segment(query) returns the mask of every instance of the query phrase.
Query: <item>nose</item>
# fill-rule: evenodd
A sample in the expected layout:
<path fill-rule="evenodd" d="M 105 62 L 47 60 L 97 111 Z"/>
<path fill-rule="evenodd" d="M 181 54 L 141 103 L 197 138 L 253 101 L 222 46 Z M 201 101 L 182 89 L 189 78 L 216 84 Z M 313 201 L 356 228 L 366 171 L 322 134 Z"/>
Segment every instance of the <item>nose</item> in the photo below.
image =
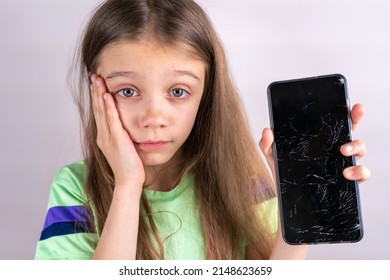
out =
<path fill-rule="evenodd" d="M 150 97 L 144 100 L 144 106 L 143 112 L 140 119 L 140 123 L 141 127 L 146 128 L 153 128 L 153 129 L 166 127 L 168 123 L 168 117 L 166 113 L 166 108 L 164 101 L 162 98 L 154 97 Z"/>

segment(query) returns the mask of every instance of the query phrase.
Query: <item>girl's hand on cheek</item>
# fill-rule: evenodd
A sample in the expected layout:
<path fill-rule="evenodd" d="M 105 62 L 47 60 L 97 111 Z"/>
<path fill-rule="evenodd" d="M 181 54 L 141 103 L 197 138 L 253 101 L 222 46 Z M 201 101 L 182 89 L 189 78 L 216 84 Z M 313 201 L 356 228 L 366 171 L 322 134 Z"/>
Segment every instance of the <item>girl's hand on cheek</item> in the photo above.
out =
<path fill-rule="evenodd" d="M 93 108 L 97 129 L 97 144 L 105 156 L 113 171 L 115 178 L 115 187 L 129 187 L 138 188 L 137 191 L 141 194 L 142 187 L 145 180 L 145 172 L 142 162 L 137 153 L 128 133 L 123 127 L 112 95 L 108 93 L 104 79 L 95 74 L 91 74 L 91 93 Z"/>

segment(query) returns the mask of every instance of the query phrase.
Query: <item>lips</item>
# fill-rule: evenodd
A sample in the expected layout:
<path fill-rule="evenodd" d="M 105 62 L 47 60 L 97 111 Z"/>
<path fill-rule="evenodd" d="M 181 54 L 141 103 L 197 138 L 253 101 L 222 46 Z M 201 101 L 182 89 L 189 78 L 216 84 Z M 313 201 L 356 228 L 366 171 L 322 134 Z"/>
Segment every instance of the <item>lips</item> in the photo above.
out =
<path fill-rule="evenodd" d="M 168 144 L 169 146 L 170 141 L 160 140 L 152 141 L 154 140 L 147 140 L 149 141 L 145 141 L 136 143 L 137 146 L 142 150 L 148 151 L 149 150 L 157 150 L 165 148 Z"/>

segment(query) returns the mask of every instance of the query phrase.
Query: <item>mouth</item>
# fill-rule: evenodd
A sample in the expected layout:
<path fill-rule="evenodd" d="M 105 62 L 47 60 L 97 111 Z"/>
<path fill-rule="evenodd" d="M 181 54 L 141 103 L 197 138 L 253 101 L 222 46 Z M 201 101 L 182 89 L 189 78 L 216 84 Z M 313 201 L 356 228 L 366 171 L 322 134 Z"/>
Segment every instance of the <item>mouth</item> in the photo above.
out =
<path fill-rule="evenodd" d="M 169 145 L 170 141 L 160 140 L 152 141 L 154 140 L 146 140 L 148 141 L 138 142 L 135 143 L 138 148 L 142 150 L 148 151 L 149 150 L 157 150 L 162 149 Z"/>

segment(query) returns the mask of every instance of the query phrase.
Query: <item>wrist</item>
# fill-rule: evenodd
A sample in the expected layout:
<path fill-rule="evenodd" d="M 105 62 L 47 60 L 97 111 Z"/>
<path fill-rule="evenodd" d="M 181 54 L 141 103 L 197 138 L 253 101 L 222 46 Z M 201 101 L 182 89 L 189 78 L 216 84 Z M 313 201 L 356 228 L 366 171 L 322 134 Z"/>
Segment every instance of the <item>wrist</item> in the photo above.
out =
<path fill-rule="evenodd" d="M 115 182 L 114 193 L 114 197 L 117 196 L 117 197 L 126 198 L 135 198 L 140 199 L 143 187 L 143 183 L 137 182 L 120 182 L 116 183 Z"/>

